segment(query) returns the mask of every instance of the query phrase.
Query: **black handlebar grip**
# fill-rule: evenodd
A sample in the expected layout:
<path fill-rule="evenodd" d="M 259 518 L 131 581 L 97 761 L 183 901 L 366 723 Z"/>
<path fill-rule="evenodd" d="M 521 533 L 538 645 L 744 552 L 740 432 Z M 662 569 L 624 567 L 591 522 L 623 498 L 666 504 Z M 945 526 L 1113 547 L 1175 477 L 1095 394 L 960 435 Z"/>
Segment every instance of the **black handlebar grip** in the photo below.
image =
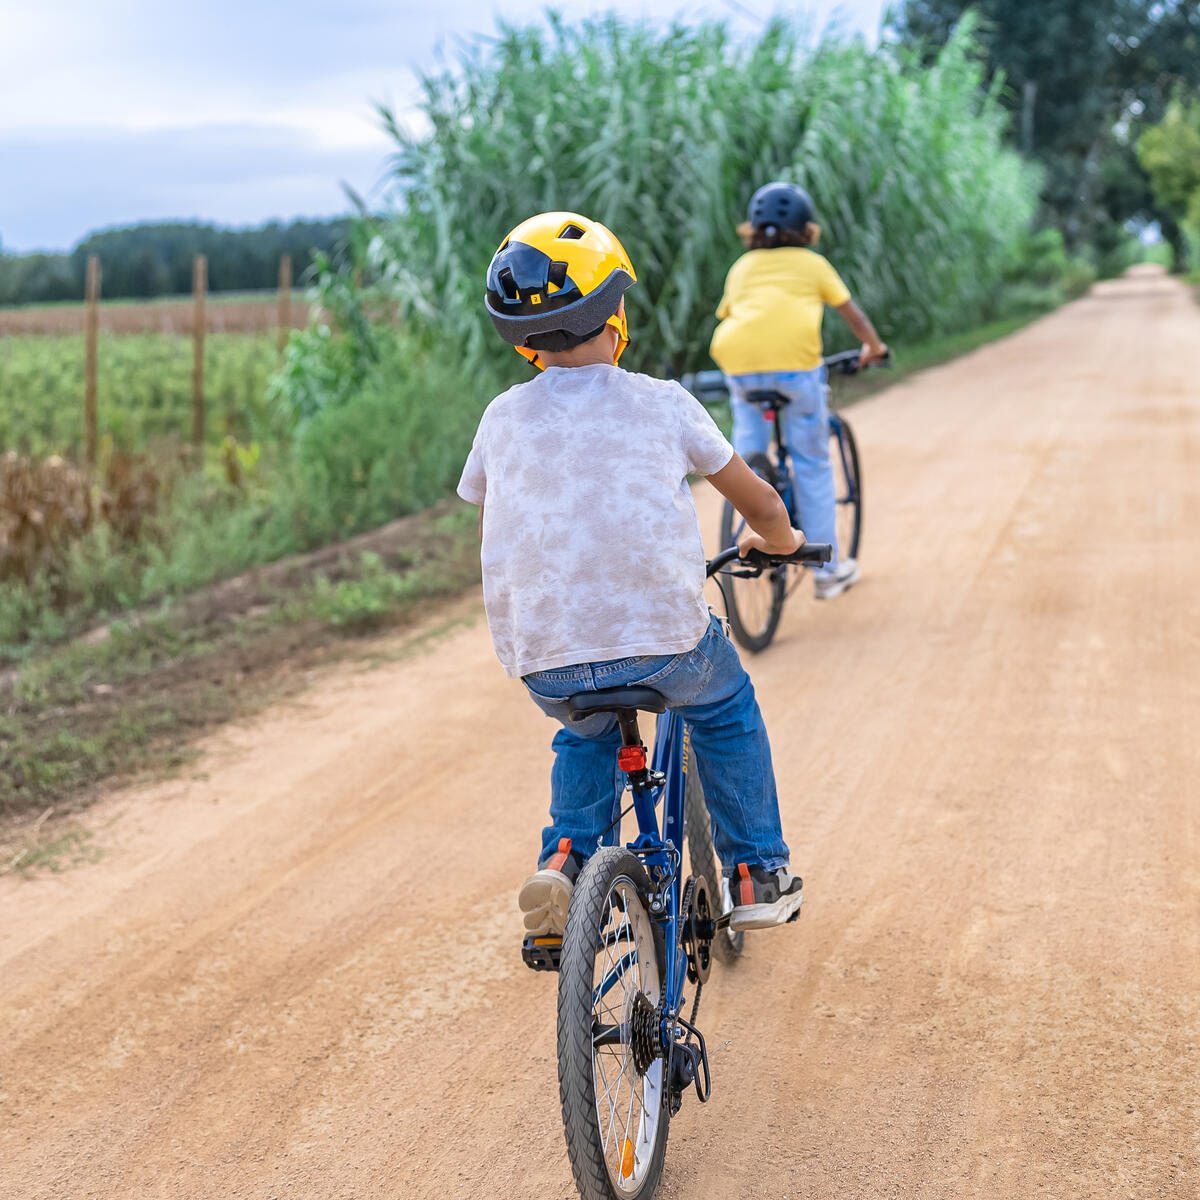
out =
<path fill-rule="evenodd" d="M 827 543 L 806 543 L 790 561 L 794 561 L 816 565 L 823 565 L 831 561 L 833 554 L 832 545 Z"/>
<path fill-rule="evenodd" d="M 825 543 L 806 543 L 794 553 L 786 556 L 770 555 L 756 549 L 749 550 L 743 561 L 753 567 L 764 568 L 786 563 L 817 565 L 828 563 L 832 558 L 832 545 Z"/>

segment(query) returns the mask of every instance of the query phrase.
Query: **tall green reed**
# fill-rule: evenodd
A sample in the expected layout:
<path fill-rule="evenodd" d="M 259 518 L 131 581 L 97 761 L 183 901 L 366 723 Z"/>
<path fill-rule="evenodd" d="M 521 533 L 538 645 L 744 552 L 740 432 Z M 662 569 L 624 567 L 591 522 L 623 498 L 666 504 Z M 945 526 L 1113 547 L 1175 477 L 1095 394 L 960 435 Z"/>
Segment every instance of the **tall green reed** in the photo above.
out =
<path fill-rule="evenodd" d="M 574 209 L 605 222 L 623 240 L 638 270 L 639 284 L 628 296 L 634 339 L 627 362 L 636 368 L 670 373 L 704 365 L 725 272 L 741 249 L 734 231 L 753 188 L 772 178 L 793 179 L 814 193 L 823 230 L 821 246 L 892 339 L 919 339 L 960 329 L 998 313 L 1003 282 L 1035 213 L 1037 173 L 1002 143 L 1006 117 L 988 87 L 969 19 L 928 69 L 893 48 L 831 38 L 813 44 L 798 25 L 777 19 L 754 40 L 736 40 L 721 21 L 664 28 L 605 17 L 570 23 L 553 15 L 545 25 L 503 28 L 498 38 L 473 42 L 455 67 L 424 78 L 422 108 L 429 126 L 414 134 L 386 107 L 380 113 L 397 146 L 390 165 L 394 215 L 382 223 L 370 247 L 372 267 L 411 320 L 438 332 L 469 358 L 494 352 L 494 336 L 482 308 L 482 279 L 491 253 L 512 224 L 541 209 Z"/>

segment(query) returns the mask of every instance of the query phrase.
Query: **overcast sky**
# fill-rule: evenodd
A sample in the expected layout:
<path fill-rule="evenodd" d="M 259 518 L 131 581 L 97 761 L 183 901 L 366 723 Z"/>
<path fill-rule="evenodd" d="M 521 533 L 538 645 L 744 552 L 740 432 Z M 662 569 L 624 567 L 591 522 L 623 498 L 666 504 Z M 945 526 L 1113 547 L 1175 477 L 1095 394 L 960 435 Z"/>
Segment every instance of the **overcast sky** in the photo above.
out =
<path fill-rule="evenodd" d="M 503 0 L 298 0 L 276 5 L 257 0 L 211 0 L 188 6 L 145 0 L 0 0 L 0 244 L 5 250 L 67 249 L 92 229 L 150 219 L 199 218 L 232 225 L 345 211 L 341 180 L 369 195 L 379 180 L 390 143 L 377 129 L 371 101 L 385 100 L 404 110 L 414 101 L 416 75 L 455 55 L 456 39 L 494 32 L 496 15 L 524 21 L 538 17 L 543 6 Z M 818 0 L 798 7 L 767 0 L 568 0 L 556 6 L 570 17 L 610 9 L 651 18 L 721 16 L 748 32 L 775 9 L 809 13 L 822 25 L 833 13 L 874 40 L 883 0 Z"/>

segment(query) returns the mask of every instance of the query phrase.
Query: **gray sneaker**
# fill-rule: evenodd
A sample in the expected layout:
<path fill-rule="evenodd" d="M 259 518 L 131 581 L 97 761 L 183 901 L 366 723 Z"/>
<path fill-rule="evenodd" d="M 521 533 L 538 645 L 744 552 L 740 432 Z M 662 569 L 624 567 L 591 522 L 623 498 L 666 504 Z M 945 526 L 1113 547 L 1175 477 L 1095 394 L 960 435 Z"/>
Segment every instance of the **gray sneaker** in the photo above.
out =
<path fill-rule="evenodd" d="M 803 901 L 803 880 L 784 867 L 769 871 L 758 865 L 739 863 L 728 880 L 734 905 L 730 915 L 729 928 L 734 932 L 775 927 L 797 918 Z"/>
<path fill-rule="evenodd" d="M 839 561 L 833 572 L 827 576 L 814 576 L 814 594 L 817 599 L 826 599 L 835 597 L 850 588 L 860 577 L 860 568 L 856 558 L 847 558 Z"/>
<path fill-rule="evenodd" d="M 526 937 L 562 937 L 565 930 L 567 912 L 575 881 L 582 866 L 583 858 L 572 849 L 570 839 L 563 838 L 555 851 L 534 874 L 527 878 L 519 891 L 518 904 L 524 916 Z"/>

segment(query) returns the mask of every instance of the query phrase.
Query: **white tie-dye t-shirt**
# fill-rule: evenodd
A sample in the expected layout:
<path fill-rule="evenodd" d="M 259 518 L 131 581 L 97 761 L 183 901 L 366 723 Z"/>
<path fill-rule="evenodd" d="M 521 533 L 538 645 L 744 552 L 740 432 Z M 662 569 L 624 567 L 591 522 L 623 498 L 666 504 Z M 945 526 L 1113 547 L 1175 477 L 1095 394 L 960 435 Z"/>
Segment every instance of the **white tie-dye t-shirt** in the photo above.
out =
<path fill-rule="evenodd" d="M 485 507 L 481 556 L 486 614 L 497 655 L 510 677 L 580 663 L 691 650 L 708 629 L 708 608 L 703 595 L 705 556 L 687 474 L 711 475 L 728 464 L 734 451 L 701 404 L 679 385 L 602 364 L 575 368 L 552 368 L 493 399 L 483 415 L 457 490 L 460 497 Z"/>

